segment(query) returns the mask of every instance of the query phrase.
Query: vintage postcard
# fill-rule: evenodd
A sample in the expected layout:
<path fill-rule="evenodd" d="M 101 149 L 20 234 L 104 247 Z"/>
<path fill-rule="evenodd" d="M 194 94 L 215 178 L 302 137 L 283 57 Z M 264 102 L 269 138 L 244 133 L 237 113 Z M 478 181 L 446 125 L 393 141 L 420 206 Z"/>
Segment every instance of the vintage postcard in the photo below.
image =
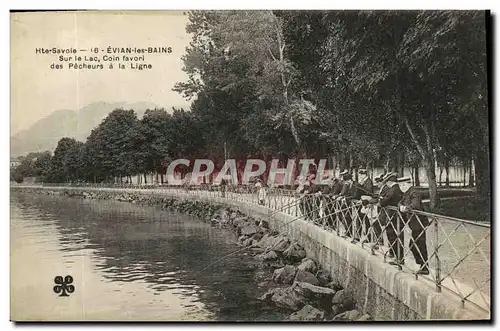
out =
<path fill-rule="evenodd" d="M 10 11 L 11 120 L 10 145 L 10 317 L 12 321 L 208 321 L 356 323 L 417 320 L 491 320 L 491 206 L 489 58 L 491 54 L 491 20 L 489 11 L 192 10 L 164 11 L 83 11 Z"/>

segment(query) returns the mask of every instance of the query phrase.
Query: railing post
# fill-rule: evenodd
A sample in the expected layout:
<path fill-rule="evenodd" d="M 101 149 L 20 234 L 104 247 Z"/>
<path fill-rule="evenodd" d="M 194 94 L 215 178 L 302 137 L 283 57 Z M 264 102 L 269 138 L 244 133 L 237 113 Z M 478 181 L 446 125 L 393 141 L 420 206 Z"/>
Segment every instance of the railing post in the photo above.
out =
<path fill-rule="evenodd" d="M 404 258 L 404 241 L 401 240 L 403 236 L 402 232 L 400 231 L 404 231 L 404 227 L 403 225 L 403 229 L 401 229 L 401 224 L 403 223 L 403 219 L 401 214 L 400 214 L 398 210 L 396 210 L 395 214 L 397 225 L 397 235 L 396 244 L 397 242 L 396 251 L 396 258 L 398 261 L 398 269 L 402 271 L 402 265 L 401 263 Z"/>
<path fill-rule="evenodd" d="M 438 242 L 439 236 L 438 219 L 434 217 L 434 246 L 435 246 L 434 250 L 436 265 L 435 269 L 436 277 L 435 282 L 436 280 L 436 290 L 437 292 L 441 292 L 441 266 L 440 262 L 438 249 L 439 247 L 439 240 Z"/>

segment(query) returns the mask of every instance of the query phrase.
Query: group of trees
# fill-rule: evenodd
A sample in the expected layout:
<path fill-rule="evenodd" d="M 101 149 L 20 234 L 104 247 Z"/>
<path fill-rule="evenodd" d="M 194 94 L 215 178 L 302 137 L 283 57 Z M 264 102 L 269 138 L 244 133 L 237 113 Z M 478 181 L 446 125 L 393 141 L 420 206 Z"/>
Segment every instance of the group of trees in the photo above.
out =
<path fill-rule="evenodd" d="M 170 113 L 163 109 L 147 110 L 142 119 L 138 119 L 134 110 L 116 109 L 109 114 L 98 127 L 93 130 L 84 143 L 68 137 L 60 139 L 52 157 L 49 151 L 42 154 L 35 161 L 31 160 L 39 154 L 32 153 L 12 172 L 24 176 L 38 176 L 42 181 L 55 183 L 68 182 L 114 182 L 115 178 L 123 179 L 137 174 L 156 173 L 162 175 L 161 182 L 170 160 L 188 155 L 194 158 L 197 152 L 203 149 L 203 139 L 199 132 L 199 121 L 195 119 L 192 113 L 175 109 Z M 147 177 L 143 176 L 146 184 Z"/>
<path fill-rule="evenodd" d="M 233 11 L 215 12 L 199 11 L 189 13 L 188 31 L 194 36 L 183 59 L 190 80 L 176 85 L 175 89 L 188 98 L 193 98 L 192 112 L 210 126 L 206 132 L 213 138 L 213 153 L 257 155 L 264 158 L 279 155 L 290 157 L 329 157 L 342 169 L 374 166 L 383 164 L 388 171 L 399 170 L 401 166 L 424 167 L 430 188 L 431 208 L 437 203 L 436 162 L 448 169 L 451 163 L 469 167 L 474 161 L 478 196 L 488 197 L 490 188 L 489 163 L 489 133 L 488 129 L 486 16 L 484 12 L 448 11 Z"/>
<path fill-rule="evenodd" d="M 328 158 L 331 166 L 348 169 L 383 165 L 387 171 L 398 170 L 403 166 L 425 169 L 430 188 L 431 208 L 437 203 L 436 162 L 447 170 L 452 164 L 468 167 L 474 162 L 478 197 L 488 198 L 490 189 L 486 41 L 486 15 L 482 12 L 448 11 L 384 11 L 191 11 L 187 29 L 193 38 L 183 58 L 187 81 L 177 83 L 174 89 L 192 102 L 190 112 L 175 109 L 172 114 L 162 110 L 148 110 L 140 120 L 132 110 L 115 110 L 93 131 L 85 143 L 66 138 L 59 142 L 45 176 L 48 181 L 90 180 L 97 181 L 151 172 L 163 175 L 170 161 L 176 158 L 210 157 L 217 159 L 254 157 L 268 160 L 272 158 Z"/>

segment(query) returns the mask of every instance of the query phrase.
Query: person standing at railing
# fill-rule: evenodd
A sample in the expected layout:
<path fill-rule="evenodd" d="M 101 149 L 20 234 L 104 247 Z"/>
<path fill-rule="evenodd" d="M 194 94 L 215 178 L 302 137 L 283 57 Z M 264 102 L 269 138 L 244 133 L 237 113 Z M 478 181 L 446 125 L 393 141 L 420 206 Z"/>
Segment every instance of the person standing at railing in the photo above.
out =
<path fill-rule="evenodd" d="M 430 223 L 428 217 L 424 215 L 419 215 L 413 212 L 415 210 L 423 210 L 422 198 L 414 186 L 411 185 L 409 177 L 398 178 L 398 183 L 403 193 L 403 197 L 399 203 L 398 208 L 403 218 L 405 224 L 409 226 L 412 236 L 410 239 L 409 247 L 414 257 L 416 262 L 420 267 L 416 274 L 429 275 L 428 264 L 428 255 L 426 241 L 426 230 Z"/>
<path fill-rule="evenodd" d="M 369 220 L 370 226 L 367 231 L 369 235 L 369 240 L 374 243 L 372 248 L 377 249 L 379 245 L 383 240 L 382 233 L 382 222 L 385 222 L 385 214 L 379 214 L 379 204 L 378 206 L 379 198 L 374 197 L 368 201 L 368 205 L 366 205 L 366 214 Z M 384 174 L 380 174 L 380 175 L 374 178 L 375 183 L 375 187 L 374 191 L 378 191 L 373 195 L 382 196 L 388 188 L 383 181 Z"/>
<path fill-rule="evenodd" d="M 300 212 L 305 218 L 305 202 L 304 202 L 306 186 L 306 180 L 303 176 L 299 176 L 296 181 L 298 185 L 298 186 L 295 191 L 296 194 L 298 194 L 298 198 L 299 202 L 298 203 Z"/>
<path fill-rule="evenodd" d="M 222 179 L 220 184 L 221 194 L 222 198 L 225 198 L 226 192 L 227 181 L 224 179 Z"/>
<path fill-rule="evenodd" d="M 325 221 L 327 225 L 334 230 L 338 230 L 336 229 L 335 198 L 340 193 L 342 189 L 342 185 L 339 179 L 333 177 L 326 180 L 326 184 L 319 193 L 322 204 L 323 211 L 322 212 L 323 216 L 326 217 Z"/>
<path fill-rule="evenodd" d="M 381 211 L 381 214 L 387 217 L 382 223 L 382 225 L 386 225 L 386 232 L 390 247 L 389 254 L 389 264 L 397 265 L 404 264 L 403 257 L 404 253 L 403 250 L 404 236 L 403 225 L 400 218 L 395 210 L 386 209 Z M 381 194 L 379 198 L 379 203 L 381 207 L 389 207 L 387 206 L 397 207 L 403 195 L 402 191 L 397 183 L 398 173 L 396 172 L 391 172 L 384 177 L 383 182 L 388 188 L 384 190 L 381 190 Z"/>
<path fill-rule="evenodd" d="M 267 196 L 266 190 L 262 181 L 260 178 L 257 178 L 255 186 L 257 188 L 257 192 L 258 200 L 259 205 L 265 205 L 265 200 Z"/>
<path fill-rule="evenodd" d="M 361 200 L 361 204 L 357 208 L 356 227 L 357 237 L 362 238 L 363 236 L 363 224 L 367 232 L 370 226 L 370 223 L 366 214 L 366 207 L 373 196 L 373 182 L 368 176 L 367 169 L 359 169 L 358 172 L 359 177 L 358 180 L 358 184 L 356 188 L 356 193 L 354 197 L 355 200 Z M 366 238 L 368 239 L 368 235 Z"/>
<path fill-rule="evenodd" d="M 315 222 L 319 219 L 320 200 L 318 195 L 321 190 L 319 186 L 315 182 L 315 174 L 310 173 L 307 178 L 310 184 L 306 197 L 309 208 L 309 219 Z"/>
<path fill-rule="evenodd" d="M 337 199 L 341 201 L 340 209 L 345 209 L 345 211 L 339 213 L 338 217 L 340 217 L 345 228 L 345 236 L 352 238 L 353 242 L 360 239 L 354 236 L 357 235 L 353 233 L 353 215 L 355 206 L 351 207 L 351 200 L 355 197 L 357 193 L 357 189 L 356 185 L 353 181 L 352 176 L 349 172 L 344 171 L 342 177 L 344 184 L 341 193 Z"/>

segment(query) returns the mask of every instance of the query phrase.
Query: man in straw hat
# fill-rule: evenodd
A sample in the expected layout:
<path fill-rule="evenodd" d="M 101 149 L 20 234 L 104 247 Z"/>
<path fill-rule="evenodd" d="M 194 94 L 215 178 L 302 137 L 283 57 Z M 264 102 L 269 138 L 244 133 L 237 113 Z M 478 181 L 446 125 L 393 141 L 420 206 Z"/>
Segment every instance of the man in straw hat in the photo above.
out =
<path fill-rule="evenodd" d="M 398 208 L 402 215 L 405 224 L 407 224 L 411 230 L 410 249 L 415 259 L 416 263 L 420 266 L 417 274 L 429 275 L 428 262 L 428 255 L 426 243 L 426 230 L 429 225 L 429 220 L 427 216 L 413 213 L 414 210 L 423 210 L 422 198 L 414 186 L 411 185 L 409 177 L 398 178 L 397 182 L 403 194 L 403 196 L 398 205 Z"/>
<path fill-rule="evenodd" d="M 390 247 L 389 254 L 389 258 L 393 258 L 388 262 L 395 265 L 404 263 L 403 258 L 404 254 L 403 247 L 404 239 L 402 235 L 403 233 L 403 224 L 396 211 L 392 210 L 386 208 L 380 212 L 384 216 L 381 221 L 382 225 L 386 225 L 386 232 Z M 403 194 L 397 182 L 398 174 L 397 172 L 390 172 L 384 176 L 382 181 L 387 187 L 387 189 L 383 190 L 379 198 L 379 203 L 381 207 L 386 207 L 390 206 L 397 207 L 399 202 L 402 198 Z"/>

